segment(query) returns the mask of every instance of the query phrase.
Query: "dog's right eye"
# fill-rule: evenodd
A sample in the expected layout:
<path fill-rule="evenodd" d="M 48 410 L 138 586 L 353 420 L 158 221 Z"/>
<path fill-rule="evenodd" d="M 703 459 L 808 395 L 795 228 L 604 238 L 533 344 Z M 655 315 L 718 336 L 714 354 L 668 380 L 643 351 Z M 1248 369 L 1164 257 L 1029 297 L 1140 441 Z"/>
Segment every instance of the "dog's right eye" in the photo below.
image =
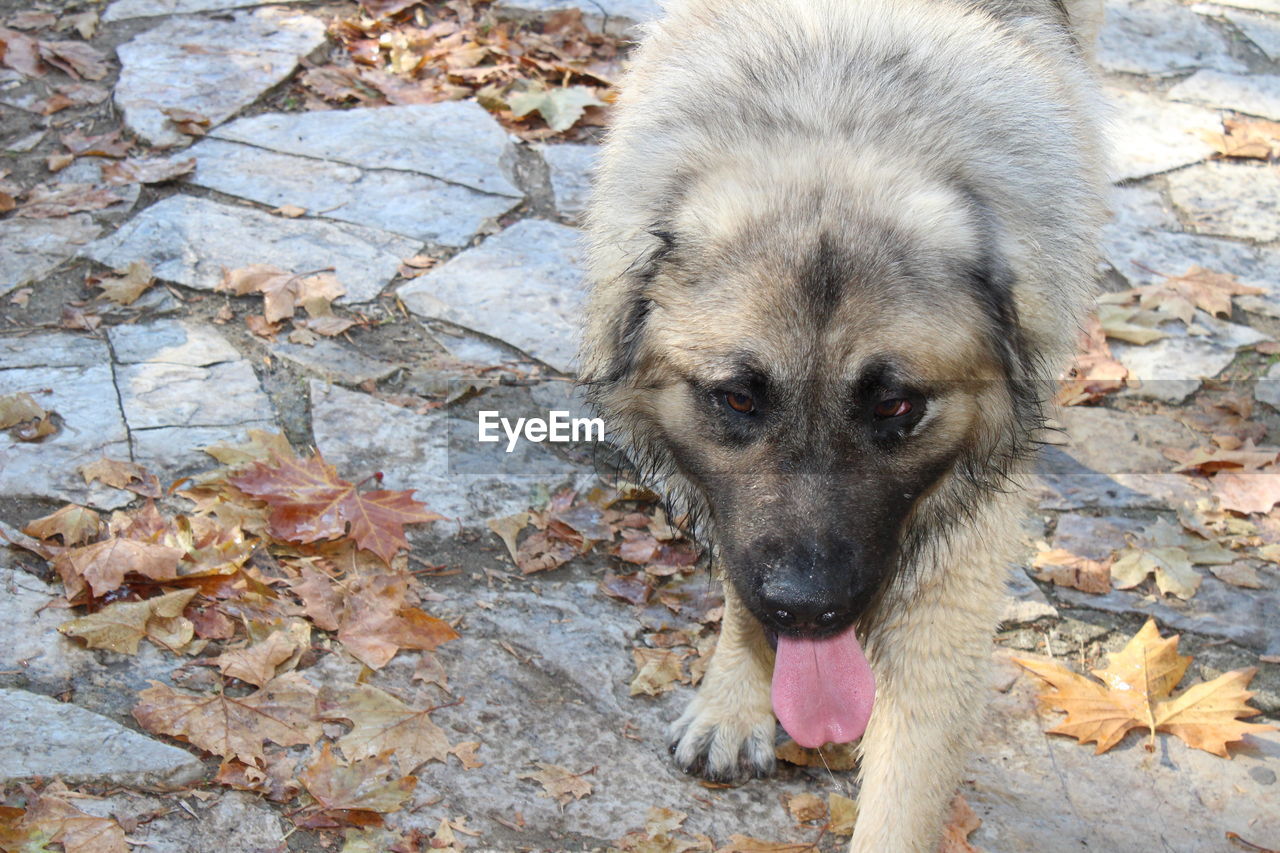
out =
<path fill-rule="evenodd" d="M 737 412 L 743 414 L 752 414 L 755 410 L 755 402 L 752 396 L 743 392 L 733 391 L 724 391 L 723 396 L 724 402 L 732 409 Z"/>

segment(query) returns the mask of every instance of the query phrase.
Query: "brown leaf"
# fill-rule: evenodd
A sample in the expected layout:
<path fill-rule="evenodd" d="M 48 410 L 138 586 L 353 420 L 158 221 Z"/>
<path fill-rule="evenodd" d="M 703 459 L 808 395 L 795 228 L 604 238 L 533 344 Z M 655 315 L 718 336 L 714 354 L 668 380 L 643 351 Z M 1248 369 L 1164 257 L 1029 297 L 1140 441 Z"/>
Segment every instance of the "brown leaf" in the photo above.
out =
<path fill-rule="evenodd" d="M 264 639 L 246 648 L 224 652 L 213 660 L 223 675 L 236 678 L 259 687 L 264 686 L 276 676 L 278 666 L 292 660 L 295 664 L 299 654 L 310 646 L 310 630 L 305 622 L 297 620 L 290 623 L 287 628 L 275 630 Z"/>
<path fill-rule="evenodd" d="M 1096 317 L 1090 317 L 1087 322 L 1081 349 L 1072 367 L 1062 378 L 1063 382 L 1057 396 L 1058 404 L 1066 406 L 1097 402 L 1106 395 L 1125 389 L 1128 369 L 1113 358 L 1106 340 L 1106 335 Z"/>
<path fill-rule="evenodd" d="M 56 184 L 52 187 L 38 186 L 28 192 L 26 202 L 15 212 L 14 216 L 30 218 L 52 218 L 66 216 L 76 212 L 99 210 L 127 200 L 125 196 L 105 187 L 97 188 L 89 184 L 68 184 Z"/>
<path fill-rule="evenodd" d="M 58 627 L 63 634 L 85 640 L 89 648 L 101 648 L 129 655 L 136 654 L 139 640 L 155 633 L 163 647 L 172 647 L 172 643 L 165 641 L 172 639 L 174 626 L 170 621 L 181 618 L 181 613 L 197 592 L 193 588 L 173 592 L 143 601 L 113 603 L 94 613 L 64 623 Z"/>
<path fill-rule="evenodd" d="M 956 794 L 951 801 L 948 817 L 943 830 L 943 836 L 938 848 L 938 853 L 981 853 L 981 851 L 968 842 L 968 836 L 980 827 L 982 822 L 960 794 Z"/>
<path fill-rule="evenodd" d="M 338 740 L 338 745 L 346 759 L 354 761 L 387 753 L 394 754 L 403 773 L 411 773 L 427 761 L 446 762 L 450 747 L 445 732 L 429 718 L 431 708 L 420 710 L 411 708 L 390 694 L 369 685 L 341 690 L 327 686 L 321 689 L 317 702 L 317 715 L 324 720 L 349 720 L 353 725 L 352 730 Z"/>
<path fill-rule="evenodd" d="M 461 763 L 464 770 L 476 769 L 484 766 L 484 763 L 476 759 L 476 753 L 482 744 L 477 741 L 459 743 L 450 749 L 451 754 L 455 755 Z"/>
<path fill-rule="evenodd" d="M 1035 577 L 1041 580 L 1050 581 L 1059 586 L 1071 587 L 1092 594 L 1105 594 L 1111 591 L 1111 560 L 1099 562 L 1077 555 L 1063 549 L 1054 549 L 1037 553 L 1033 560 L 1032 568 L 1037 570 Z"/>
<path fill-rule="evenodd" d="M 55 566 L 66 585 L 73 586 L 71 578 L 78 577 L 88 582 L 94 597 L 100 597 L 120 587 L 127 573 L 139 574 L 152 580 L 167 580 L 177 578 L 177 567 L 184 554 L 182 549 L 131 539 L 113 537 L 97 543 L 71 549 L 61 554 L 55 562 Z"/>
<path fill-rule="evenodd" d="M 1266 588 L 1256 570 L 1250 565 L 1246 563 L 1232 563 L 1226 565 L 1210 567 L 1210 571 L 1221 581 L 1239 587 L 1253 589 Z"/>
<path fill-rule="evenodd" d="M 96 537 L 100 528 L 100 517 L 95 511 L 73 504 L 69 504 L 51 514 L 31 521 L 22 529 L 26 534 L 42 539 L 49 539 L 58 535 L 66 546 L 78 545 L 88 542 Z"/>
<path fill-rule="evenodd" d="M 0 27 L 0 63 L 30 78 L 43 76 L 46 69 L 41 61 L 38 43 L 34 38 L 8 28 Z"/>
<path fill-rule="evenodd" d="M 342 606 L 342 599 L 332 580 L 327 576 L 309 566 L 302 566 L 301 577 L 290 582 L 290 587 L 303 601 L 304 612 L 321 630 L 336 631 L 339 627 L 339 616 Z"/>
<path fill-rule="evenodd" d="M 0 429 L 7 429 L 31 420 L 44 419 L 48 413 L 28 394 L 24 392 L 0 396 Z"/>
<path fill-rule="evenodd" d="M 688 653 L 662 649 L 633 648 L 632 652 L 637 672 L 629 686 L 630 695 L 642 694 L 657 696 L 674 689 L 680 683 L 687 681 L 683 673 L 681 662 Z"/>
<path fill-rule="evenodd" d="M 88 815 L 74 806 L 69 800 L 70 791 L 59 782 L 53 782 L 29 805 L 19 825 L 19 830 L 31 844 L 11 848 L 16 851 L 46 850 L 46 843 L 60 844 L 65 853 L 128 853 L 129 848 L 124 831 L 115 819 Z"/>
<path fill-rule="evenodd" d="M 818 749 L 810 749 L 799 746 L 792 740 L 788 739 L 775 748 L 775 754 L 778 759 L 797 766 L 820 767 L 827 767 L 834 771 L 846 771 L 855 769 L 857 765 L 856 757 L 849 745 L 828 745 Z"/>
<path fill-rule="evenodd" d="M 94 462 L 84 465 L 79 470 L 86 484 L 98 481 L 115 488 L 123 488 L 135 481 L 143 481 L 147 475 L 145 470 L 140 466 L 133 463 L 114 460 L 104 457 Z"/>
<path fill-rule="evenodd" d="M 1228 117 L 1223 120 L 1225 134 L 1203 133 L 1203 137 L 1213 145 L 1222 157 L 1266 160 L 1280 157 L 1280 123 L 1252 117 Z"/>
<path fill-rule="evenodd" d="M 47 42 L 43 41 L 38 44 L 41 58 L 64 71 L 75 79 L 86 78 L 92 80 L 100 80 L 106 77 L 110 71 L 106 56 L 85 42 L 73 41 L 59 41 Z"/>
<path fill-rule="evenodd" d="M 143 160 L 131 158 L 126 160 L 104 164 L 101 169 L 102 180 L 108 184 L 155 184 L 173 180 L 193 172 L 196 164 L 195 158 L 188 158 L 184 160 L 172 160 L 161 158 Z"/>
<path fill-rule="evenodd" d="M 1223 509 L 1247 515 L 1254 513 L 1268 513 L 1276 503 L 1280 503 L 1280 472 L 1252 473 L 1244 473 L 1232 471 L 1222 471 L 1213 477 L 1211 483 L 1212 490 Z"/>
<path fill-rule="evenodd" d="M 793 819 L 802 823 L 824 820 L 828 815 L 827 805 L 822 798 L 814 794 L 806 792 L 790 795 L 786 800 L 786 806 Z"/>
<path fill-rule="evenodd" d="M 591 771 L 587 771 L 581 774 L 575 774 L 563 767 L 542 762 L 534 762 L 539 769 L 535 772 L 517 774 L 517 779 L 526 779 L 539 783 L 543 789 L 540 796 L 556 800 L 562 806 L 573 800 L 581 799 L 592 792 L 592 785 L 582 777 Z"/>
<path fill-rule="evenodd" d="M 268 740 L 282 746 L 306 745 L 319 741 L 321 726 L 312 719 L 316 690 L 297 673 L 285 673 L 247 697 L 235 698 L 225 694 L 201 695 L 176 690 L 154 681 L 149 689 L 142 691 L 132 713 L 142 727 L 150 732 L 184 738 L 200 748 L 228 759 L 236 758 L 248 764 L 255 764 L 264 760 L 263 745 Z"/>
<path fill-rule="evenodd" d="M 843 835 L 852 835 L 858 814 L 857 802 L 832 791 L 828 796 L 829 829 L 833 833 Z"/>
<path fill-rule="evenodd" d="M 401 648 L 431 650 L 443 643 L 458 637 L 457 632 L 446 623 L 406 604 L 407 584 L 400 578 L 381 575 L 352 581 L 346 598 L 338 637 L 347 651 L 375 671 L 386 665 Z"/>
<path fill-rule="evenodd" d="M 307 209 L 294 205 L 290 205 L 286 204 L 271 210 L 271 212 L 288 218 L 299 218 L 307 213 Z"/>
<path fill-rule="evenodd" d="M 491 519 L 486 522 L 489 529 L 502 540 L 514 562 L 518 562 L 518 535 L 528 524 L 531 517 L 528 512 L 522 512 L 513 515 L 495 519 Z"/>
<path fill-rule="evenodd" d="M 360 811 L 387 813 L 400 809 L 413 792 L 417 779 L 408 775 L 398 778 L 393 774 L 388 756 L 384 755 L 364 761 L 341 765 L 332 754 L 330 746 L 327 742 L 322 745 L 320 753 L 299 775 L 299 779 L 323 811 Z"/>
<path fill-rule="evenodd" d="M 620 576 L 611 571 L 607 571 L 604 577 L 599 583 L 601 589 L 607 596 L 635 605 L 643 605 L 648 601 L 653 591 L 653 586 L 645 573 L 637 572 Z"/>
<path fill-rule="evenodd" d="M 155 282 L 150 266 L 145 262 L 140 260 L 130 263 L 124 271 L 117 270 L 115 276 L 100 277 L 92 276 L 86 282 L 102 289 L 101 296 L 123 306 L 131 305 Z"/>
<path fill-rule="evenodd" d="M 214 779 L 217 783 L 241 790 L 251 791 L 262 794 L 272 801 L 284 803 L 294 799 L 302 788 L 295 771 L 296 759 L 284 753 L 271 753 L 266 755 L 266 770 L 234 759 L 222 762 Z"/>
<path fill-rule="evenodd" d="M 133 143 L 122 137 L 123 130 L 116 130 L 106 134 L 90 137 L 77 130 L 73 130 L 61 136 L 61 141 L 70 153 L 77 157 L 88 156 L 111 158 L 125 158 Z"/>
<path fill-rule="evenodd" d="M 1274 726 L 1244 722 L 1239 719 L 1260 713 L 1246 703 L 1253 694 L 1243 689 L 1256 672 L 1256 668 L 1233 671 L 1191 687 L 1174 697 L 1172 692 L 1185 673 L 1192 658 L 1176 654 L 1178 637 L 1162 639 L 1153 620 L 1149 620 L 1121 651 L 1110 656 L 1106 667 L 1091 671 L 1101 682 L 1089 679 L 1052 662 L 1015 658 L 1015 662 L 1044 679 L 1052 689 L 1039 697 L 1043 706 L 1066 712 L 1066 718 L 1048 732 L 1069 735 L 1083 743 L 1097 741 L 1096 754 L 1109 750 L 1133 728 L 1150 729 L 1149 751 L 1154 749 L 1155 731 L 1165 731 L 1180 738 L 1190 746 L 1229 758 L 1225 744 L 1243 739 L 1246 733 L 1274 730 Z"/>

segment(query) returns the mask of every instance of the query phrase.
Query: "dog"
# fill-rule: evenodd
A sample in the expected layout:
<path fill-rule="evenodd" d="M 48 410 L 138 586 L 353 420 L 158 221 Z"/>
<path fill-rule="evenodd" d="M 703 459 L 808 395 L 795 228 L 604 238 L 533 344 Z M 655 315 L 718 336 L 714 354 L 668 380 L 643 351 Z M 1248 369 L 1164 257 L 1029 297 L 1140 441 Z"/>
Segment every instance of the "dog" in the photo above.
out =
<path fill-rule="evenodd" d="M 860 809 L 850 848 L 861 853 L 921 853 L 934 850 L 983 708 L 991 644 L 1025 501 L 1020 495 L 1051 404 L 1054 378 L 1071 357 L 1094 291 L 1097 231 L 1106 217 L 1097 84 L 1089 65 L 1098 7 L 1041 0 L 676 0 L 644 35 L 627 71 L 598 163 L 587 218 L 590 291 L 582 356 L 584 386 L 615 438 L 697 526 L 726 589 L 722 633 L 700 691 L 671 729 L 671 750 L 680 768 L 725 781 L 774 771 L 776 720 L 803 747 L 857 740 Z"/>

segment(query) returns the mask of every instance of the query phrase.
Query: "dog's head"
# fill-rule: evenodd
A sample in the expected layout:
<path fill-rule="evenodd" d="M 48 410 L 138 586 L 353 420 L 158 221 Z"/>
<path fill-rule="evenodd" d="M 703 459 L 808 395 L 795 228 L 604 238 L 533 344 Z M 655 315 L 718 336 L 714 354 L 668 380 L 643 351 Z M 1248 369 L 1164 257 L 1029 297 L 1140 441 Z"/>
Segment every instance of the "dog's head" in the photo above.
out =
<path fill-rule="evenodd" d="M 675 197 L 669 217 L 653 227 L 651 251 L 627 273 L 627 285 L 596 301 L 586 360 L 591 395 L 639 456 L 704 514 L 715 557 L 749 610 L 775 632 L 816 636 L 839 632 L 865 615 L 919 543 L 962 515 L 1005 475 L 1039 425 L 1039 400 L 1015 307 L 1012 276 L 998 249 L 998 224 L 975 192 L 890 170 L 812 180 L 813 169 L 786 158 L 766 171 L 726 166 L 687 184 Z"/>

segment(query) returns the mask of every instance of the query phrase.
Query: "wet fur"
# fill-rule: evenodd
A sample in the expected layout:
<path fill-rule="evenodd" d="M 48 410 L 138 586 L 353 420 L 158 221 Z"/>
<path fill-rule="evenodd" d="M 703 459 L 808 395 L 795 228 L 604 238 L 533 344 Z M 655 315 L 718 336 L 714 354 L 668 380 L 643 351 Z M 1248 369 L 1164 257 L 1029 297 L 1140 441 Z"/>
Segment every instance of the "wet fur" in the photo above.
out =
<path fill-rule="evenodd" d="M 990 644 L 1022 510 L 1019 494 L 1045 418 L 1050 382 L 1069 356 L 1092 289 L 1104 170 L 1095 144 L 1096 91 L 1086 61 L 1099 17 L 1095 8 L 1037 0 L 960 3 L 938 0 L 685 0 L 650 27 L 630 69 L 598 170 L 588 222 L 592 292 L 582 358 L 587 391 L 632 459 L 698 526 L 726 582 L 726 614 L 719 645 L 699 694 L 671 730 L 677 764 L 719 779 L 772 772 L 775 723 L 768 694 L 774 657 L 761 624 L 759 595 L 800 547 L 826 578 L 855 589 L 857 626 L 880 687 L 871 720 L 860 744 L 860 815 L 850 849 L 863 852 L 931 851 L 963 766 L 967 737 L 977 727 Z M 903 383 L 928 392 L 927 417 L 907 437 L 885 439 L 859 418 L 878 388 Z M 717 389 L 741 384 L 769 405 L 748 425 L 715 409 Z"/>

